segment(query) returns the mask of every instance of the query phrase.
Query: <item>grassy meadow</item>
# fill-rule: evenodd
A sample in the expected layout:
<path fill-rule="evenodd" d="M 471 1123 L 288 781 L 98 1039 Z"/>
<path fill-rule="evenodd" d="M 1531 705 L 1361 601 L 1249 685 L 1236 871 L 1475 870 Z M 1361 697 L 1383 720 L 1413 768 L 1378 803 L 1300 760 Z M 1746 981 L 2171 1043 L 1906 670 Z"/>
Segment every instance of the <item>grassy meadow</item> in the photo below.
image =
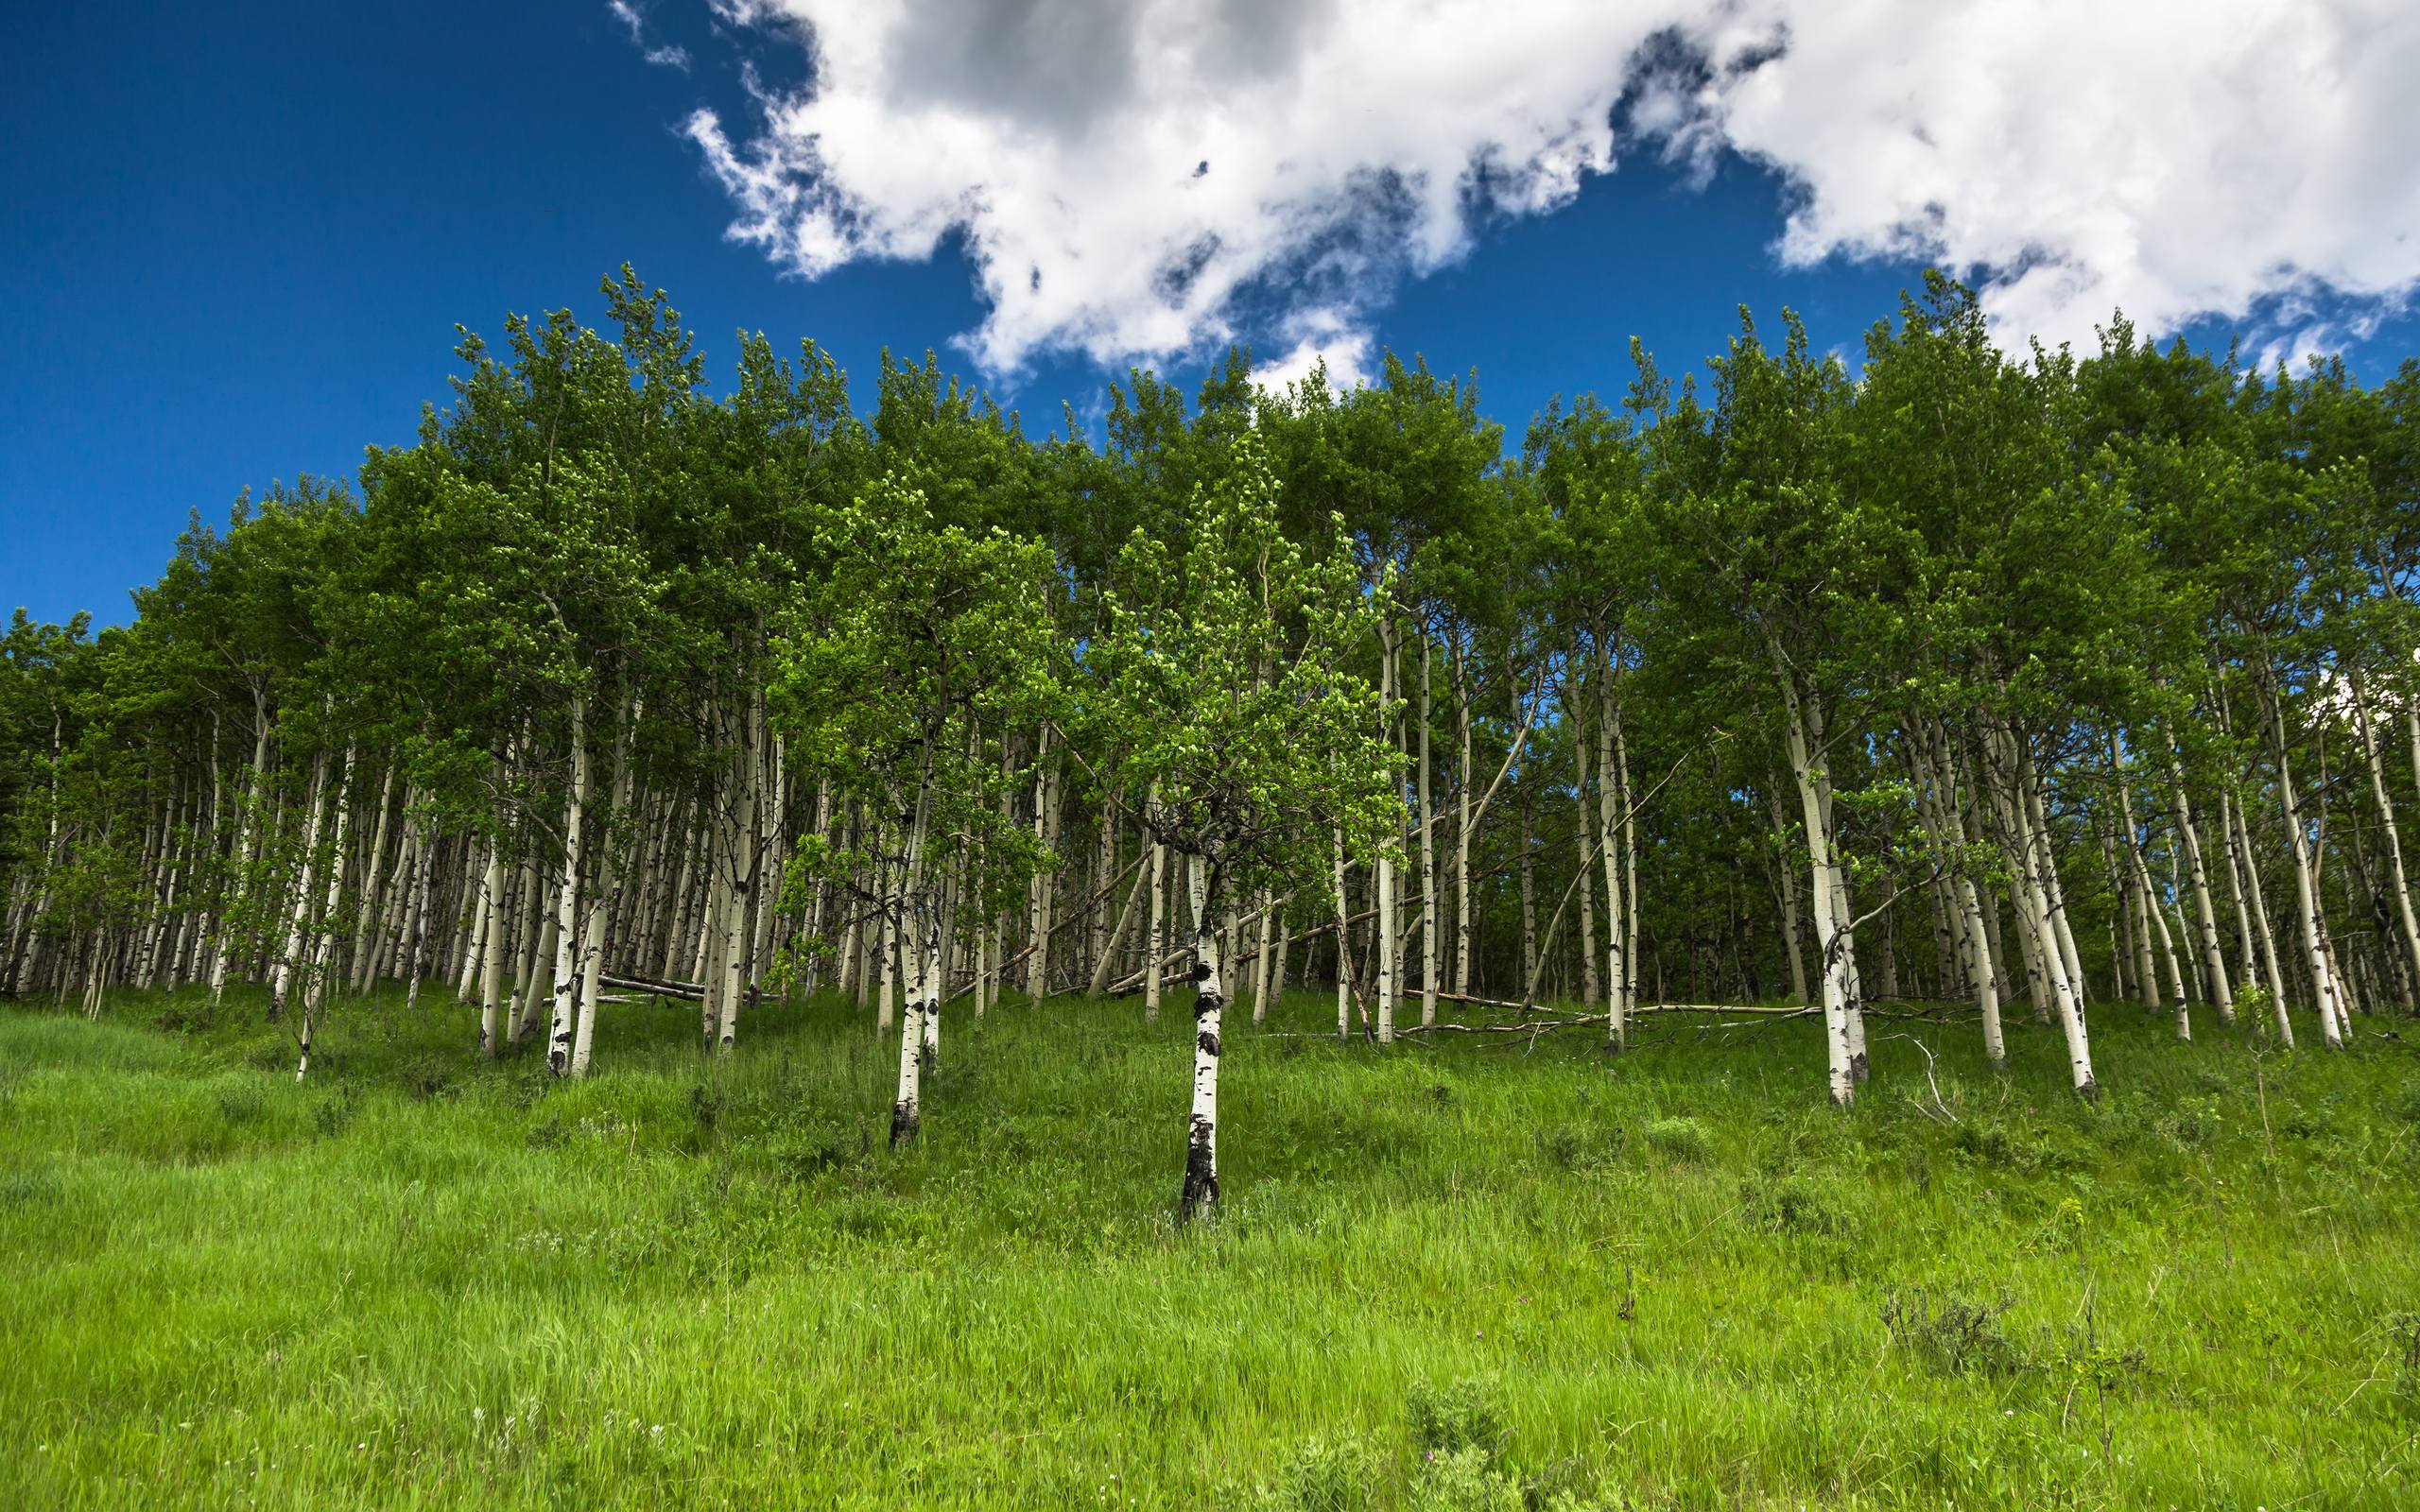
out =
<path fill-rule="evenodd" d="M 2410 1025 L 2365 1020 L 2347 1053 L 2276 1054 L 2204 1021 L 2189 1047 L 2132 1008 L 2099 1011 L 2100 1105 L 2069 1098 L 2054 1033 L 2013 1024 L 2011 1071 L 1987 1072 L 1971 1023 L 1875 1020 L 1875 1078 L 1853 1112 L 1825 1108 L 1815 1022 L 1651 1020 L 1619 1060 L 1584 1033 L 1338 1048 L 1329 1001 L 1289 999 L 1265 1033 L 1232 1033 L 1222 1077 L 1222 1213 L 1187 1232 L 1174 1227 L 1192 1026 L 1181 1004 L 1151 1026 L 1132 1002 L 951 1012 L 918 1146 L 883 1149 L 896 1051 L 836 1000 L 755 1009 L 728 1061 L 701 1060 L 686 1006 L 607 1005 L 588 1082 L 552 1085 L 536 1057 L 479 1062 L 472 1009 L 338 1004 L 307 1084 L 258 997 L 113 996 L 97 1022 L 33 1005 L 0 1011 L 0 1506 L 1025 1506 L 1056 1508 L 2409 1507 L 2420 1504 L 2420 1072 Z"/>

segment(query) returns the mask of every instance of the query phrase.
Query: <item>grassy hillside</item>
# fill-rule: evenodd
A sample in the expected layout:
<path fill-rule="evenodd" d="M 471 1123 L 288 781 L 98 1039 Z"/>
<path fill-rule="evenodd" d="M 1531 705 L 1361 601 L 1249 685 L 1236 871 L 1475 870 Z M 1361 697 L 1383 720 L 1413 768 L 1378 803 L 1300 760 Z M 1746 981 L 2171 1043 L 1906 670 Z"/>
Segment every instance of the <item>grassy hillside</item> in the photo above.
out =
<path fill-rule="evenodd" d="M 1226 1211 L 1190 1233 L 1172 1227 L 1188 1071 L 1186 1013 L 1146 1027 L 1132 1004 L 1061 1004 L 950 1021 L 920 1147 L 882 1150 L 894 1054 L 838 1003 L 757 1011 L 727 1065 L 700 1063 L 685 1008 L 609 1007 L 593 1080 L 555 1087 L 533 1059 L 478 1064 L 468 1013 L 340 1005 L 307 1086 L 257 1000 L 113 998 L 101 1021 L 0 1008 L 0 1503 L 11 1506 L 579 1505 L 2358 1507 L 2420 1505 L 2420 1059 L 2374 1022 L 2343 1056 L 2263 1054 L 2209 1025 L 2187 1047 L 2131 1009 L 2104 1008 L 2096 1029 L 2106 1100 L 2070 1100 L 2051 1031 L 2014 1029 L 2011 1074 L 1986 1073 L 1970 1025 L 1876 1021 L 1876 1077 L 1854 1113 L 1824 1108 L 1817 1025 L 1650 1023 L 1634 1055 L 1608 1061 L 1584 1035 L 1342 1050 L 1315 1035 L 1329 1006 L 1289 1002 L 1282 1033 L 1231 1035 L 1221 1130 Z"/>

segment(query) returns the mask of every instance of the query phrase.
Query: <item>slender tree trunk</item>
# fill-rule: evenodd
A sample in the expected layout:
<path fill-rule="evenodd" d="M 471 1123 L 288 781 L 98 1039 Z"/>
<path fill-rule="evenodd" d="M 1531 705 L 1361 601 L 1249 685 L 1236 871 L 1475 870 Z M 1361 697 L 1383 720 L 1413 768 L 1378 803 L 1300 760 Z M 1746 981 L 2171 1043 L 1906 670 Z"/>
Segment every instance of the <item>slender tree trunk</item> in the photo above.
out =
<path fill-rule="evenodd" d="M 921 783 L 908 834 L 905 835 L 898 885 L 890 894 L 891 905 L 886 912 L 900 911 L 895 927 L 885 930 L 903 954 L 901 975 L 913 967 L 913 979 L 907 991 L 900 1038 L 899 1078 L 890 1142 L 894 1148 L 914 1140 L 921 1125 L 923 1074 L 926 1059 L 926 1025 L 928 1012 L 937 1011 L 935 972 L 939 946 L 927 902 L 923 896 L 923 863 L 928 799 L 928 785 Z"/>
<path fill-rule="evenodd" d="M 1145 984 L 1145 1016 L 1147 1022 L 1156 1022 L 1160 1012 L 1162 989 L 1160 962 L 1167 956 L 1167 923 L 1168 847 L 1157 837 L 1150 838 L 1150 905 L 1147 938 Z M 1157 790 L 1155 785 L 1147 799 L 1147 807 L 1156 807 Z"/>
<path fill-rule="evenodd" d="M 276 1022 L 285 1012 L 303 946 L 305 926 L 314 895 L 315 867 L 319 847 L 328 761 L 324 748 L 316 757 L 307 799 L 308 811 L 304 833 L 301 871 L 283 947 L 273 969 L 269 1019 Z"/>
<path fill-rule="evenodd" d="M 616 842 L 609 835 L 599 850 L 596 865 L 595 896 L 590 904 L 581 946 L 578 1013 L 569 1071 L 574 1077 L 584 1077 L 592 1060 L 596 1020 L 612 904 L 621 888 L 621 868 L 615 851 Z M 615 736 L 612 796 L 614 814 L 627 815 L 632 812 L 632 778 L 630 750 L 642 708 L 634 701 L 623 710 L 621 725 Z"/>
<path fill-rule="evenodd" d="M 330 962 L 329 957 L 344 876 L 345 849 L 355 749 L 348 744 L 342 765 L 342 774 L 334 796 L 335 822 L 331 861 L 322 907 L 311 926 L 310 966 L 298 1023 L 299 1057 L 296 1079 L 299 1084 L 308 1072 L 313 1045 L 313 1036 L 323 1000 Z"/>
<path fill-rule="evenodd" d="M 1342 829 L 1332 829 L 1332 867 L 1331 881 L 1335 910 L 1336 971 L 1335 983 L 1339 1041 L 1342 1043 L 1349 1041 L 1349 1013 L 1352 984 L 1349 935 L 1349 906 L 1346 890 L 1346 861 Z"/>
<path fill-rule="evenodd" d="M 585 816 L 591 777 L 587 735 L 587 706 L 585 696 L 574 696 L 570 707 L 570 746 L 571 776 L 563 834 L 564 857 L 562 881 L 556 903 L 553 933 L 556 948 L 547 1060 L 549 1072 L 560 1077 L 569 1073 L 576 1030 L 582 937 L 579 906 L 586 829 Z"/>
<path fill-rule="evenodd" d="M 1433 672 L 1434 651 L 1425 628 L 1419 636 L 1420 659 L 1417 804 L 1417 822 L 1420 844 L 1422 984 L 1421 1023 L 1425 1026 L 1436 1022 L 1441 965 L 1440 930 L 1443 916 L 1439 898 L 1432 778 Z M 1268 955 L 1267 939 L 1271 921 L 1265 913 L 1262 930 L 1262 976 L 1266 975 Z M 1264 1016 L 1263 1004 L 1255 997 L 1255 1023 Z"/>
<path fill-rule="evenodd" d="M 1274 893 L 1264 887 L 1257 919 L 1252 988 L 1253 1002 L 1253 1021 L 1255 1028 L 1265 1025 L 1270 991 L 1269 979 L 1272 956 L 1274 919 L 1276 902 Z M 1433 993 L 1424 993 L 1425 1004 L 1433 1002 Z"/>
<path fill-rule="evenodd" d="M 1801 915 L 1800 885 L 1793 866 L 1795 848 L 1777 790 L 1768 787 L 1766 794 L 1769 817 L 1779 850 L 1778 871 L 1783 949 L 1790 977 L 1793 1001 L 1802 1004 L 1810 1002 L 1809 986 L 1805 964 L 1800 920 Z"/>
<path fill-rule="evenodd" d="M 1950 890 L 1960 927 L 1956 931 L 1970 986 L 1978 1003 L 1988 1065 L 1996 1072 L 2005 1068 L 2004 1030 L 2001 1021 L 1999 981 L 1991 941 L 1996 931 L 1996 900 L 1993 905 L 1994 919 L 1985 919 L 1982 895 L 1962 862 L 1968 841 L 1963 816 L 1962 788 L 1972 788 L 1962 782 L 1947 732 L 1936 724 L 1927 733 L 1931 760 L 1924 763 L 1922 751 L 1916 753 L 1931 794 L 1939 832 L 1962 861 Z"/>
<path fill-rule="evenodd" d="M 1133 868 L 1136 876 L 1096 963 L 1086 995 L 1098 998 L 1103 994 L 1115 971 L 1115 963 L 1123 948 L 1128 933 L 1147 889 L 1155 889 L 1154 867 L 1139 860 Z M 1154 939 L 1150 944 L 1152 961 L 1160 958 Z M 1151 845 L 1147 833 L 1142 841 L 1145 846 Z"/>
<path fill-rule="evenodd" d="M 2187 990 L 2173 938 L 2143 855 L 2140 839 L 2132 813 L 2130 788 L 2123 776 L 2121 743 L 2114 729 L 2109 737 L 2112 770 L 2118 800 L 2118 820 L 2124 832 L 2126 856 L 2167 970 L 2176 1038 L 2188 1041 L 2191 1037 Z"/>
<path fill-rule="evenodd" d="M 382 782 L 376 825 L 363 875 L 360 918 L 356 922 L 352 950 L 353 991 L 357 995 L 367 992 L 374 978 L 374 956 L 368 946 L 389 889 L 384 885 L 386 858 L 396 775 L 394 764 L 389 764 Z"/>
<path fill-rule="evenodd" d="M 2172 742 L 2169 742 L 2171 810 L 2195 902 L 2199 932 L 2198 940 L 2211 1002 L 2222 1024 L 2232 1025 L 2235 1020 L 2234 993 L 2224 959 L 2217 908 L 2186 782 L 2183 765 Z"/>
<path fill-rule="evenodd" d="M 1600 960 L 1597 946 L 1595 894 L 1590 859 L 1591 851 L 1605 852 L 1599 829 L 1600 817 L 1591 800 L 1589 781 L 1592 753 L 1583 698 L 1576 688 L 1567 688 L 1565 699 L 1567 716 L 1571 727 L 1574 768 L 1575 836 L 1581 883 L 1578 891 L 1582 1006 L 1592 1008 L 1600 1003 Z M 1619 1014 L 1609 1005 L 1609 1043 L 1618 1049 L 1618 1033 L 1612 1028 Z M 1609 778 L 1600 791 L 1610 793 Z"/>
<path fill-rule="evenodd" d="M 2341 1049 L 2346 1023 L 2338 996 L 2339 985 L 2328 954 L 2317 887 L 2316 868 L 2290 769 L 2280 697 L 2265 671 L 2261 682 L 2288 848 L 2295 880 L 2298 921 L 2302 945 L 2312 982 L 2324 1044 L 2330 1049 Z"/>
<path fill-rule="evenodd" d="M 1471 707 L 1462 641 L 1458 631 L 1454 646 L 1454 689 L 1458 728 L 1457 806 L 1455 870 L 1456 923 L 1454 990 L 1460 996 L 1468 996 L 1471 987 L 1473 906 L 1471 867 L 1473 752 Z"/>
<path fill-rule="evenodd" d="M 2417 1005 L 2409 984 L 2420 983 L 2420 919 L 2415 919 L 2414 905 L 2402 853 L 2397 825 L 2386 784 L 2384 767 L 2368 709 L 2363 682 L 2357 670 L 2351 679 L 2355 721 L 2362 747 L 2371 793 L 2379 816 L 2396 922 L 2400 925 L 2399 943 L 2408 971 L 2400 1004 L 2408 1014 Z"/>
<path fill-rule="evenodd" d="M 491 840 L 481 904 L 485 937 L 480 950 L 481 985 L 480 1054 L 491 1059 L 497 1054 L 501 1014 L 501 986 L 506 912 L 503 889 L 506 885 L 502 852 L 503 843 L 501 835 Z"/>
<path fill-rule="evenodd" d="M 915 1140 L 921 1125 L 924 997 L 921 980 L 907 990 L 899 1038 L 898 1081 L 889 1143 L 894 1149 Z M 887 927 L 883 936 L 896 949 L 909 937 L 907 928 Z M 898 974 L 905 974 L 905 962 Z M 887 975 L 891 963 L 886 962 Z"/>
<path fill-rule="evenodd" d="M 1828 808 L 1823 787 L 1826 775 L 1815 765 L 1823 748 L 1819 707 L 1802 694 L 1777 644 L 1772 648 L 1786 712 L 1786 749 L 1800 796 L 1809 855 L 1811 885 L 1816 903 L 1819 969 L 1822 985 L 1830 1099 L 1843 1108 L 1855 1101 L 1858 1080 L 1849 1020 L 1854 1005 L 1852 979 L 1854 938 L 1832 887 L 1835 868 Z"/>
<path fill-rule="evenodd" d="M 1219 988 L 1221 975 L 1215 924 L 1216 893 L 1223 891 L 1215 868 L 1198 855 L 1189 857 L 1195 936 L 1196 1027 L 1192 1104 L 1188 1123 L 1187 1160 L 1178 1211 L 1181 1222 L 1215 1206 L 1219 1196 L 1217 1167 L 1217 1098 L 1223 1000 Z"/>
<path fill-rule="evenodd" d="M 1377 937 L 1374 965 L 1377 1035 L 1381 1046 L 1393 1041 L 1397 952 L 1393 849 L 1392 843 L 1379 849 L 1373 868 Z M 1392 724 L 1392 711 L 1397 696 L 1396 666 L 1397 636 L 1391 619 L 1381 619 L 1378 632 L 1381 640 L 1380 688 L 1381 708 L 1389 710 L 1389 722 Z M 1390 778 L 1393 792 L 1399 797 L 1401 790 L 1399 771 Z"/>
<path fill-rule="evenodd" d="M 1596 728 L 1598 781 L 1597 813 L 1599 861 L 1606 902 L 1606 938 L 1607 1044 L 1616 1053 L 1627 1048 L 1630 1013 L 1635 999 L 1634 935 L 1630 926 L 1636 901 L 1626 885 L 1622 840 L 1630 816 L 1618 811 L 1625 800 L 1618 750 L 1619 726 L 1612 657 L 1600 649 L 1599 667 L 1599 709 Z"/>
<path fill-rule="evenodd" d="M 2244 890 L 2250 900 L 2255 929 L 2254 942 L 2257 945 L 2272 1001 L 2273 1023 L 2282 1047 L 2291 1050 L 2294 1045 L 2282 965 L 2258 873 L 2248 816 L 2240 806 L 2231 810 L 2234 826 L 2231 847 L 2238 855 Z"/>

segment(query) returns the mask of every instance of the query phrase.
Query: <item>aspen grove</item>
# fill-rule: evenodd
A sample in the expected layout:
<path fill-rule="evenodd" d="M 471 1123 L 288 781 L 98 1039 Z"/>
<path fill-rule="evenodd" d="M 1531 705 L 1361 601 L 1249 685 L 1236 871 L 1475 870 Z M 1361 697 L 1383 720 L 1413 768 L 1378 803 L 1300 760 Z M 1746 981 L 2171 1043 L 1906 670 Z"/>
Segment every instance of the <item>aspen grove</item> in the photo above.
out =
<path fill-rule="evenodd" d="M 461 373 L 408 447 L 372 447 L 356 480 L 277 487 L 188 530 L 123 627 L 12 623 L 0 666 L 0 988 L 95 1015 L 114 989 L 259 984 L 304 1079 L 320 1028 L 373 990 L 476 1005 L 476 1053 L 540 1057 L 562 1078 L 591 1070 L 598 1012 L 694 1013 L 702 1055 L 746 1057 L 750 1014 L 770 998 L 826 996 L 896 1054 L 895 1144 L 952 1114 L 933 1094 L 954 1022 L 1087 995 L 1196 1018 L 1188 1107 L 1166 1108 L 1169 1191 L 1188 1215 L 1217 1203 L 1219 1052 L 1288 987 L 1334 994 L 1336 1035 L 1375 1057 L 1422 1035 L 1586 1035 L 1621 1053 L 1659 1016 L 1727 1010 L 1821 1019 L 1826 1077 L 1776 1094 L 1854 1103 L 1885 1015 L 1949 1007 L 1996 1066 L 2016 1035 L 2057 1043 L 2076 1095 L 2096 1095 L 2095 1022 L 2116 1013 L 2308 1055 L 2420 1005 L 2420 927 L 2405 840 L 2420 831 L 2420 363 L 2370 388 L 2331 361 L 2268 372 L 2110 325 L 2092 352 L 1998 351 L 1969 292 L 1940 278 L 1871 330 L 1855 365 L 1751 319 L 1703 371 L 1673 378 L 1635 349 L 1625 391 L 1555 403 L 1509 441 L 1468 380 L 1392 359 L 1368 387 L 1260 386 L 1237 351 L 1191 397 L 1145 371 L 1109 388 L 1105 423 L 1031 430 L 935 364 L 885 361 L 862 416 L 829 353 L 747 337 L 719 387 L 666 298 L 626 269 L 605 282 L 603 331 L 560 312 L 460 341 Z"/>

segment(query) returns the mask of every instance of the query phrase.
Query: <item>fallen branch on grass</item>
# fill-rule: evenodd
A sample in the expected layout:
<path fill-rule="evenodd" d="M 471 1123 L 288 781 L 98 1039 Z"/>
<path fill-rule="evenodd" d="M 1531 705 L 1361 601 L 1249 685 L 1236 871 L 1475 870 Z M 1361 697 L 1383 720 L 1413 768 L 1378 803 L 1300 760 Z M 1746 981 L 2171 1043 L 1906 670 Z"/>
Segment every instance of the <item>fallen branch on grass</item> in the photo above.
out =
<path fill-rule="evenodd" d="M 704 995 L 704 988 L 700 985 L 600 973 L 598 979 L 602 986 L 622 990 L 701 1001 Z"/>

